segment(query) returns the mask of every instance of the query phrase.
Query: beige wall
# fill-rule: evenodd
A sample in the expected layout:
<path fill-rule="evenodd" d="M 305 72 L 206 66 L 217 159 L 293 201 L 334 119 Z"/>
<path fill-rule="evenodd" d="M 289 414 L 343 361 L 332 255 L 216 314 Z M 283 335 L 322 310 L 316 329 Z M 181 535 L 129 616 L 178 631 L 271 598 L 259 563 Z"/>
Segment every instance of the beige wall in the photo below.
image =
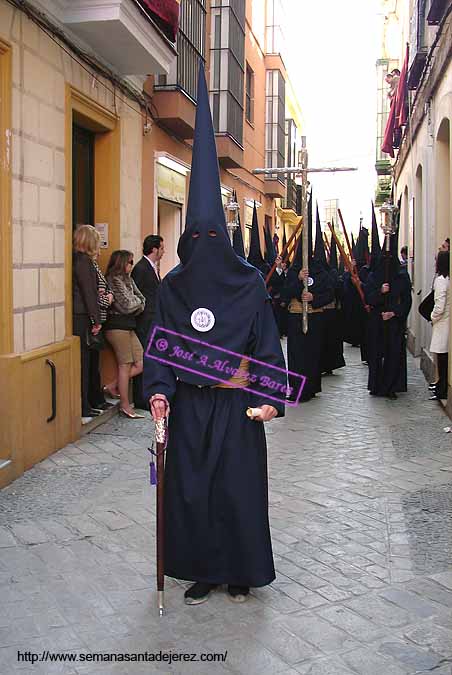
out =
<path fill-rule="evenodd" d="M 416 309 L 420 301 L 430 290 L 434 272 L 434 260 L 439 245 L 446 236 L 452 237 L 452 191 L 448 182 L 448 174 L 446 167 L 447 158 L 444 153 L 444 144 L 438 143 L 438 134 L 443 120 L 449 120 L 449 130 L 452 126 L 452 64 L 450 64 L 431 101 L 430 112 L 424 118 L 423 123 L 412 145 L 397 182 L 397 199 L 407 191 L 409 201 L 415 196 L 415 213 L 417 217 L 415 224 L 415 279 L 413 297 L 413 309 L 409 318 L 410 329 L 415 337 L 417 354 L 429 348 L 431 333 L 430 325 L 425 321 L 419 320 Z M 409 244 L 407 227 L 403 227 L 400 245 Z M 452 167 L 452 144 L 449 137 L 449 167 Z M 403 208 L 401 216 L 402 225 L 408 221 L 408 215 Z M 422 192 L 419 178 L 422 173 Z M 446 194 L 448 204 L 443 203 Z"/>
<path fill-rule="evenodd" d="M 119 93 L 114 103 L 112 94 L 96 81 L 20 11 L 13 8 L 4 0 L 0 0 L 0 37 L 11 44 L 13 50 L 12 135 L 13 169 L 12 192 L 14 325 L 14 352 L 22 352 L 63 340 L 65 335 L 65 279 L 65 228 L 72 226 L 65 222 L 66 178 L 66 160 L 71 150 L 65 147 L 65 85 L 69 83 L 121 118 L 121 163 L 120 194 L 121 245 L 138 254 L 141 242 L 141 181 L 142 127 L 141 117 L 126 106 Z"/>

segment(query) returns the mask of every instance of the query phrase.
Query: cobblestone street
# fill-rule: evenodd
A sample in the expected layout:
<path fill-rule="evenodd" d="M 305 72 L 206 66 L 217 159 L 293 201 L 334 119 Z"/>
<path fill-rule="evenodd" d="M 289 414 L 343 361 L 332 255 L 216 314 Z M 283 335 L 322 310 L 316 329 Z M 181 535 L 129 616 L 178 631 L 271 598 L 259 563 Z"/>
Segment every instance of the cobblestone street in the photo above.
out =
<path fill-rule="evenodd" d="M 136 674 L 157 672 L 196 673 L 276 673 L 313 675 L 397 675 L 432 672 L 436 675 L 452 674 L 452 438 L 442 430 L 450 422 L 437 403 L 427 401 L 427 385 L 415 361 L 410 358 L 409 393 L 394 401 L 369 397 L 366 390 L 367 368 L 360 363 L 358 349 L 346 348 L 347 369 L 323 380 L 324 393 L 308 404 L 287 410 L 286 418 L 268 424 L 271 519 L 277 579 L 270 587 L 254 590 L 248 602 L 240 606 L 229 601 L 224 591 L 215 592 L 207 603 L 196 608 L 183 605 L 183 584 L 166 579 L 166 616 L 160 620 L 156 609 L 154 565 L 155 493 L 148 480 L 148 448 L 152 431 L 149 419 L 142 422 L 116 418 L 41 463 L 0 493 L 0 673 L 107 673 Z M 45 650 L 78 654 L 90 652 L 228 652 L 225 664 L 176 663 L 171 666 L 139 663 L 31 663 L 17 661 L 17 651 L 40 653 Z"/>

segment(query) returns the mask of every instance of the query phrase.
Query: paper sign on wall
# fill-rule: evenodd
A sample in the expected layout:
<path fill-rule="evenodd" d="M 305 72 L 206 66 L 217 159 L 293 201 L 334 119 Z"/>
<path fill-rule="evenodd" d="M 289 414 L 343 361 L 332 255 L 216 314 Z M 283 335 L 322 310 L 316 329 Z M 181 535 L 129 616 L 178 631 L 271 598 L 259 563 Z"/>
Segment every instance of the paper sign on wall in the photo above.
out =
<path fill-rule="evenodd" d="M 108 223 L 96 223 L 95 228 L 98 232 L 100 236 L 101 240 L 100 248 L 108 248 L 109 244 L 108 231 Z"/>

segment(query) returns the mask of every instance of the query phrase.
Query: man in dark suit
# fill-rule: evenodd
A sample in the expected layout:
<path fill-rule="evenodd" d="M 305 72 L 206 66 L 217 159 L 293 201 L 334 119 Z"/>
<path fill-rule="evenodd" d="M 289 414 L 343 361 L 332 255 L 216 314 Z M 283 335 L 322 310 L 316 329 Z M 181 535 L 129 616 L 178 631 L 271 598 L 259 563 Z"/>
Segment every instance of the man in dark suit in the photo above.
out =
<path fill-rule="evenodd" d="M 143 313 L 136 317 L 136 333 L 145 351 L 147 349 L 150 330 L 154 318 L 157 290 L 161 280 L 159 270 L 159 263 L 164 253 L 164 245 L 163 238 L 158 235 L 149 235 L 144 239 L 143 246 L 143 256 L 133 269 L 131 274 L 134 281 L 146 300 L 145 307 Z M 135 407 L 143 409 L 147 409 L 147 405 L 143 399 L 142 388 L 142 376 L 140 375 L 133 380 Z"/>

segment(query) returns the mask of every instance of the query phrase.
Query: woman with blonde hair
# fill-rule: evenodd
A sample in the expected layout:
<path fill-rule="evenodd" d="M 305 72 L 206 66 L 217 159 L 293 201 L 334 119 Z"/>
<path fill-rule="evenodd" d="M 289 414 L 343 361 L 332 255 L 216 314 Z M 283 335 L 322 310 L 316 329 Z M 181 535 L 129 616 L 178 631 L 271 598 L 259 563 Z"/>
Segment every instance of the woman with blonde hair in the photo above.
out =
<path fill-rule="evenodd" d="M 90 383 L 90 373 L 92 369 L 91 361 L 95 356 L 93 351 L 89 349 L 87 339 L 90 332 L 95 336 L 101 331 L 101 316 L 98 299 L 98 281 L 95 263 L 100 247 L 100 235 L 92 225 L 83 224 L 76 228 L 73 238 L 73 334 L 80 337 L 81 369 L 81 391 L 82 425 L 90 422 L 96 413 L 92 408 L 89 401 Z"/>
<path fill-rule="evenodd" d="M 109 312 L 105 328 L 105 336 L 112 346 L 118 365 L 118 376 L 117 380 L 104 388 L 105 394 L 114 396 L 119 394 L 120 400 L 120 413 L 133 420 L 144 417 L 134 412 L 129 401 L 128 391 L 130 379 L 140 374 L 143 369 L 143 349 L 135 332 L 137 315 L 143 312 L 145 305 L 145 299 L 133 280 L 131 274 L 133 263 L 133 254 L 126 250 L 117 250 L 112 253 L 106 272 L 106 278 L 115 298 Z"/>

